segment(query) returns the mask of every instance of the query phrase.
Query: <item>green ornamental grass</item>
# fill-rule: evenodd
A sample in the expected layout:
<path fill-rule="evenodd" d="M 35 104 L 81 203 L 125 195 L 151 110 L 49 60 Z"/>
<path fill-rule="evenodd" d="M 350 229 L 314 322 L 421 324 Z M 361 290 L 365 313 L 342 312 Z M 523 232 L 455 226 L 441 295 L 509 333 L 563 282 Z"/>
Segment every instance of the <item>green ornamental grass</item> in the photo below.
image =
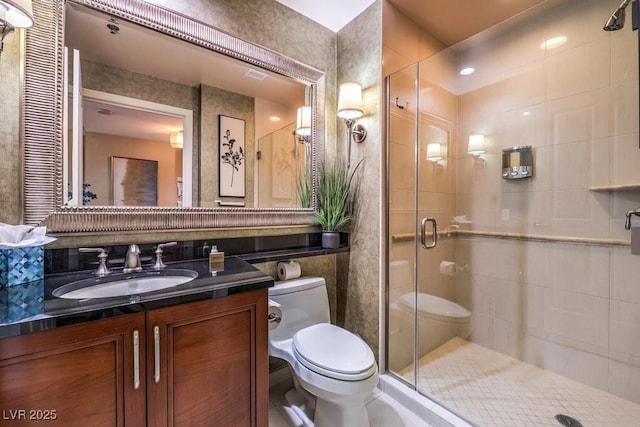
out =
<path fill-rule="evenodd" d="M 335 160 L 330 162 L 326 162 L 320 166 L 318 173 L 317 190 L 318 206 L 318 210 L 315 214 L 317 220 L 324 231 L 337 231 L 348 224 L 352 217 L 352 206 L 356 190 L 356 186 L 354 182 L 354 177 L 360 166 L 363 160 L 359 161 L 350 173 L 344 162 Z"/>

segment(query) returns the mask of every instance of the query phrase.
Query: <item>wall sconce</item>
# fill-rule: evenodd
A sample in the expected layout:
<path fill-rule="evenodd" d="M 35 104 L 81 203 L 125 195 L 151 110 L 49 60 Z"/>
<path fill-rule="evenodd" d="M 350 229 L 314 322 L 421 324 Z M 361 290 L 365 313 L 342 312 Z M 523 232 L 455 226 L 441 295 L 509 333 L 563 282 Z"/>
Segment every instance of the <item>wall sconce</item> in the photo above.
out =
<path fill-rule="evenodd" d="M 356 125 L 354 120 L 363 116 L 362 101 L 362 90 L 360 84 L 353 82 L 340 84 L 337 115 L 345 120 L 345 124 L 347 128 L 347 167 L 350 167 L 351 147 L 352 138 L 355 142 L 360 143 L 365 140 L 367 133 L 365 128 L 361 125 Z"/>
<path fill-rule="evenodd" d="M 485 152 L 485 140 L 484 135 L 478 134 L 474 135 L 470 135 L 468 143 L 468 153 L 474 157 L 474 163 L 477 163 L 481 165 L 486 165 L 486 160 L 479 156 Z"/>
<path fill-rule="evenodd" d="M 16 28 L 28 28 L 33 26 L 33 16 L 31 0 L 0 0 L 0 55 L 3 49 L 3 44 L 5 36 L 10 33 Z"/>
<path fill-rule="evenodd" d="M 309 143 L 311 139 L 311 106 L 302 106 L 297 109 L 296 122 L 296 129 L 294 133 L 298 143 Z"/>
<path fill-rule="evenodd" d="M 426 159 L 435 164 L 433 165 L 440 168 L 444 167 L 438 162 L 443 159 L 442 154 L 442 147 L 440 143 L 431 143 L 427 145 L 427 150 Z"/>
<path fill-rule="evenodd" d="M 183 135 L 183 131 L 172 131 L 169 133 L 170 141 L 169 140 L 171 148 L 182 149 L 183 147 L 183 140 L 184 142 Z"/>

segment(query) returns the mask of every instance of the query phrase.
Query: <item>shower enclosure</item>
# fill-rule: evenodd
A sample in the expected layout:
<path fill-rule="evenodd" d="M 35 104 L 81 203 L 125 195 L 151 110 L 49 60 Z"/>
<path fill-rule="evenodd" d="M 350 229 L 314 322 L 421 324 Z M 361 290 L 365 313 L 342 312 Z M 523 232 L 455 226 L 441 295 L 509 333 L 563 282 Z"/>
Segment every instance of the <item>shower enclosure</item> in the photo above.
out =
<path fill-rule="evenodd" d="M 640 259 L 629 252 L 630 233 L 624 229 L 625 213 L 640 207 L 640 150 L 638 146 L 638 37 L 629 24 L 618 31 L 603 31 L 603 26 L 620 0 L 547 1 L 386 77 L 388 228 L 386 356 L 388 371 L 411 387 L 476 424 L 483 425 L 639 425 L 640 417 Z M 504 179 L 503 150 L 530 145 L 533 156 L 533 174 L 521 179 Z M 519 166 L 520 157 L 511 157 L 511 166 Z"/>

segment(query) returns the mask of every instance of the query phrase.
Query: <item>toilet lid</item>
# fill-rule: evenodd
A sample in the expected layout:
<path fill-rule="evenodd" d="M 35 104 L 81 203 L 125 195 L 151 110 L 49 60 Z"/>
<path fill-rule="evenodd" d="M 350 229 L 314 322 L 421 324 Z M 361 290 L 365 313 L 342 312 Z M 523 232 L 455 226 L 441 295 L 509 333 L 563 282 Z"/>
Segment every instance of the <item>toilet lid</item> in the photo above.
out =
<path fill-rule="evenodd" d="M 463 307 L 453 302 L 443 298 L 428 294 L 422 293 L 418 293 L 417 304 L 418 313 L 422 315 L 429 315 L 438 316 L 442 318 L 465 319 L 470 317 L 471 313 Z M 406 307 L 408 307 L 413 310 L 416 306 L 415 295 L 414 293 L 407 293 L 401 297 L 400 303 Z"/>
<path fill-rule="evenodd" d="M 293 350 L 298 361 L 312 371 L 332 378 L 351 381 L 355 381 L 368 378 L 375 373 L 376 369 L 374 356 L 370 348 L 361 338 L 350 332 L 329 323 L 321 323 L 310 326 L 299 331 L 293 336 Z"/>

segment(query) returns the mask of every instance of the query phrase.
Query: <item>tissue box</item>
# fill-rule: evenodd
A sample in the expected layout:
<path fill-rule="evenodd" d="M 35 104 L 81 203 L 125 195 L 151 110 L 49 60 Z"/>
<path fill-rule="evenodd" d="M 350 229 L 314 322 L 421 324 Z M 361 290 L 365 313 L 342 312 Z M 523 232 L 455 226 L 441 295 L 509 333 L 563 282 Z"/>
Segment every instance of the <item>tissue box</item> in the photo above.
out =
<path fill-rule="evenodd" d="M 0 249 L 0 286 L 12 286 L 37 280 L 44 278 L 44 246 L 40 245 L 41 246 L 22 247 L 6 249 Z"/>
<path fill-rule="evenodd" d="M 4 286 L 0 287 L 0 323 L 12 323 L 44 312 L 44 279 L 8 286 Z"/>

